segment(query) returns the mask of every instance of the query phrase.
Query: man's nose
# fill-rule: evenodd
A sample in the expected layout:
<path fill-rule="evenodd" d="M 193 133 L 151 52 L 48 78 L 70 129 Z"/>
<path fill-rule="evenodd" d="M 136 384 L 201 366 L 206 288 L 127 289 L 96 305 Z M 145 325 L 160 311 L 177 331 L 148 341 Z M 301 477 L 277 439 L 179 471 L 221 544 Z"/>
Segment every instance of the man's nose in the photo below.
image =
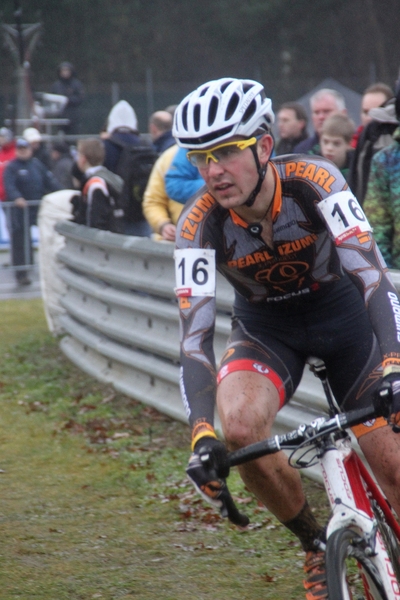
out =
<path fill-rule="evenodd" d="M 219 161 L 217 162 L 211 159 L 210 159 L 207 166 L 207 172 L 208 176 L 212 176 L 218 174 L 220 174 L 224 170 L 223 166 Z"/>

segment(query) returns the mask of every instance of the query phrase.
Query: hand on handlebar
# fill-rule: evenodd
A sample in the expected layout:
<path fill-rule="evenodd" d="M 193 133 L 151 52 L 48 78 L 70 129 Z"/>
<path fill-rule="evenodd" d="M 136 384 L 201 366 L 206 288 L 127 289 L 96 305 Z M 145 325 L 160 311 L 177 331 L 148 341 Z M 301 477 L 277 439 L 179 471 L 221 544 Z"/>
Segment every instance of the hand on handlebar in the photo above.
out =
<path fill-rule="evenodd" d="M 190 458 L 186 472 L 198 491 L 203 497 L 207 501 L 220 508 L 222 507 L 221 494 L 226 484 L 225 478 L 229 475 L 229 464 L 227 458 L 227 452 L 223 443 L 215 438 L 207 437 L 203 437 L 198 441 Z"/>
<path fill-rule="evenodd" d="M 380 401 L 379 408 L 383 415 L 387 418 L 395 433 L 400 433 L 400 372 L 394 372 L 388 374 L 383 377 L 382 381 L 377 393 Z"/>
<path fill-rule="evenodd" d="M 226 478 L 229 474 L 229 463 L 227 451 L 224 444 L 215 438 L 207 437 L 203 437 L 198 441 L 190 458 L 186 472 L 197 490 L 206 501 L 219 508 L 223 517 L 228 517 L 231 522 L 239 526 L 244 527 L 248 525 L 249 521 L 248 517 L 238 511 L 231 496 L 226 482 Z"/>

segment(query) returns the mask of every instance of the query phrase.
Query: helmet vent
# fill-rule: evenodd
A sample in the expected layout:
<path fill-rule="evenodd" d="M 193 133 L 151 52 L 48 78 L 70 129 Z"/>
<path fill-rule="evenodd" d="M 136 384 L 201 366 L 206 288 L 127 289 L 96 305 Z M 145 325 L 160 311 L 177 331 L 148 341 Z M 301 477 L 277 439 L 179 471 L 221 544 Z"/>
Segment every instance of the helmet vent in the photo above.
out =
<path fill-rule="evenodd" d="M 256 109 L 256 103 L 254 99 L 253 99 L 246 110 L 243 117 L 242 123 L 246 123 L 254 114 Z"/>
<path fill-rule="evenodd" d="M 201 91 L 199 95 L 199 97 L 200 97 L 204 96 L 207 92 L 209 88 L 208 86 L 205 86 Z"/>
<path fill-rule="evenodd" d="M 233 94 L 228 104 L 225 115 L 225 119 L 228 120 L 231 118 L 238 106 L 240 100 L 238 94 Z"/>
<path fill-rule="evenodd" d="M 223 93 L 232 82 L 232 80 L 229 80 L 225 82 L 221 85 L 220 89 L 220 92 Z"/>
<path fill-rule="evenodd" d="M 196 104 L 194 108 L 193 115 L 194 129 L 197 131 L 199 131 L 200 127 L 200 105 L 198 104 Z"/>
<path fill-rule="evenodd" d="M 185 130 L 188 130 L 188 122 L 187 118 L 188 114 L 188 103 L 186 103 L 182 110 L 182 123 Z"/>
<path fill-rule="evenodd" d="M 210 126 L 214 123 L 218 109 L 219 104 L 219 100 L 214 96 L 211 100 L 209 108 L 208 117 L 208 126 Z"/>

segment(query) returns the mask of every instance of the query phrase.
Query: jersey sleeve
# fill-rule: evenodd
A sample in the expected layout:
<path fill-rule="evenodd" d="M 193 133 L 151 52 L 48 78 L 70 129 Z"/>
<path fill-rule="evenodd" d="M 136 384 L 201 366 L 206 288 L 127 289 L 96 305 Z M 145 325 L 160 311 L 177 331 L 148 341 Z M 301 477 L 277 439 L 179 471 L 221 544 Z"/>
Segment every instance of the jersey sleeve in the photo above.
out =
<path fill-rule="evenodd" d="M 177 247 L 175 251 L 176 293 L 178 297 L 180 317 L 180 340 L 181 344 L 180 359 L 181 366 L 180 379 L 181 392 L 189 423 L 192 428 L 198 423 L 203 422 L 213 426 L 216 390 L 216 370 L 213 344 L 216 313 L 215 282 L 215 251 L 211 249 L 201 249 L 198 244 L 177 235 Z"/>
<path fill-rule="evenodd" d="M 400 365 L 400 304 L 399 297 L 390 276 L 388 269 L 372 233 L 372 229 L 361 207 L 351 191 L 347 190 L 328 197 L 318 205 L 319 211 L 325 221 L 338 253 L 342 267 L 359 290 L 364 300 L 372 326 L 379 343 L 383 359 L 383 369 L 392 365 Z"/>

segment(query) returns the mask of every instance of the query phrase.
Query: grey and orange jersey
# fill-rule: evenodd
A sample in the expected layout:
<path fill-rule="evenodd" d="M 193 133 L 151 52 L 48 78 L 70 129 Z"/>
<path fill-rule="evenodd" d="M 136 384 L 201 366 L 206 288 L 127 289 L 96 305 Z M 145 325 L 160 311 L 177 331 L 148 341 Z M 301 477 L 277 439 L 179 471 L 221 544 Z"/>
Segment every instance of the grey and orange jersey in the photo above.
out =
<path fill-rule="evenodd" d="M 393 298 L 397 296 L 380 253 L 373 239 L 367 220 L 339 170 L 330 162 L 318 156 L 286 155 L 272 160 L 267 168 L 274 169 L 275 191 L 272 206 L 272 245 L 267 245 L 262 237 L 260 223 L 245 223 L 234 211 L 222 208 L 208 191 L 185 206 L 177 226 L 177 249 L 209 249 L 214 251 L 216 269 L 231 283 L 241 301 L 258 307 L 287 304 L 295 312 L 301 309 L 303 300 L 311 301 L 326 293 L 347 274 L 358 288 L 363 297 L 384 358 L 397 356 L 400 363 L 400 346 L 396 323 L 397 305 Z M 199 294 L 180 298 L 181 324 L 181 341 L 182 391 L 189 418 L 193 420 L 201 415 L 208 421 L 212 422 L 215 388 L 215 368 L 212 342 L 215 318 L 215 296 Z"/>

